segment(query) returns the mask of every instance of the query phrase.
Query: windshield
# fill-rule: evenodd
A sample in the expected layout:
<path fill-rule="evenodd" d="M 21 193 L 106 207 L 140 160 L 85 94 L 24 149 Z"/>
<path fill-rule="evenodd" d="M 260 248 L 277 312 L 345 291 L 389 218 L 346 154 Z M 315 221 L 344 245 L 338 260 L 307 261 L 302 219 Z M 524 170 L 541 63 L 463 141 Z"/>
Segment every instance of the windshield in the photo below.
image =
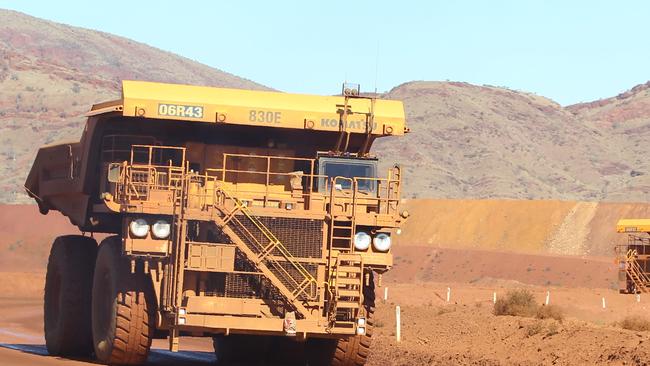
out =
<path fill-rule="evenodd" d="M 327 176 L 329 178 L 339 177 L 352 178 L 376 178 L 376 168 L 377 162 L 373 160 L 360 160 L 340 158 L 321 158 L 319 161 L 319 174 Z M 358 189 L 361 191 L 373 192 L 375 189 L 375 184 L 374 180 L 358 179 Z M 338 180 L 337 183 L 341 185 L 341 189 L 351 189 L 351 181 L 347 180 Z M 324 179 L 322 177 L 320 187 L 325 187 Z"/>

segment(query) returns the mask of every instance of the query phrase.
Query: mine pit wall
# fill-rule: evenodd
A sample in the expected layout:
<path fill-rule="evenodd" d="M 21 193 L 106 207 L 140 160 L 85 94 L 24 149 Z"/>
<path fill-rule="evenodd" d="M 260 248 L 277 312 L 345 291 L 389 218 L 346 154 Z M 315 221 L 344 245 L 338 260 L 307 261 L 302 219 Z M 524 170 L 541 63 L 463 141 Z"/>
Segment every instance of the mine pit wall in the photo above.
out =
<path fill-rule="evenodd" d="M 620 203 L 526 200 L 447 200 L 419 199 L 417 200 L 405 200 L 403 207 L 409 211 L 410 217 L 403 226 L 401 235 L 395 237 L 395 247 L 404 246 L 420 246 L 505 251 L 530 254 L 543 254 L 605 256 L 614 256 L 613 248 L 617 244 L 623 244 L 627 241 L 625 234 L 616 234 L 615 227 L 618 218 L 650 218 L 650 203 Z"/>

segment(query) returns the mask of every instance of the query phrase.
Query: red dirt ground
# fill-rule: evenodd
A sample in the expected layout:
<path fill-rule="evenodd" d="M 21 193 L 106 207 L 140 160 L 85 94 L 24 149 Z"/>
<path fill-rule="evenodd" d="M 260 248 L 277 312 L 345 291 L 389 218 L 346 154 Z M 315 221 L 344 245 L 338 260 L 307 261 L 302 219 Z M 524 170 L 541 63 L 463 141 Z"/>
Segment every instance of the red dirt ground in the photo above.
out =
<path fill-rule="evenodd" d="M 389 287 L 389 300 L 378 302 L 376 335 L 369 365 L 646 365 L 650 355 L 646 345 L 650 344 L 650 332 L 637 332 L 622 329 L 614 324 L 629 314 L 645 315 L 650 308 L 650 297 L 642 296 L 639 303 L 634 296 L 620 294 L 615 290 L 616 272 L 612 257 L 568 256 L 474 249 L 454 249 L 404 243 L 395 247 L 395 268 L 383 277 L 383 286 Z M 41 216 L 34 206 L 5 206 L 0 209 L 0 295 L 0 361 L 1 365 L 79 365 L 87 362 L 56 359 L 46 355 L 42 333 L 42 294 L 45 263 L 50 243 L 56 235 L 77 232 L 64 217 L 57 214 Z M 492 296 L 495 291 L 500 298 L 512 288 L 526 288 L 533 292 L 538 303 L 542 303 L 549 290 L 551 304 L 559 306 L 565 314 L 564 322 L 529 318 L 496 316 L 492 314 Z M 173 355 L 164 351 L 165 341 L 156 341 L 150 365 L 208 365 L 214 361 L 209 339 L 182 338 L 181 343 L 182 354 Z M 395 305 L 400 305 L 402 310 L 402 343 L 395 342 Z M 451 289 L 451 301 L 446 303 L 447 287 Z M 383 296 L 383 288 L 378 288 L 378 299 Z M 602 308 L 602 297 L 606 298 L 606 309 Z"/>

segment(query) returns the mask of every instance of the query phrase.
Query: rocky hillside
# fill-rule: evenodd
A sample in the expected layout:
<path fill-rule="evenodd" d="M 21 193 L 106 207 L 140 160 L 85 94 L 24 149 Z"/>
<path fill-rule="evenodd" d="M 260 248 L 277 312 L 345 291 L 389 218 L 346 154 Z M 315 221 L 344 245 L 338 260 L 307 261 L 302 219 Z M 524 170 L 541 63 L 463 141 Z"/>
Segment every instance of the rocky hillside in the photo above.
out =
<path fill-rule="evenodd" d="M 650 189 L 646 175 L 650 168 L 643 158 L 650 151 L 650 147 L 641 143 L 650 129 L 650 119 L 643 116 L 650 114 L 650 108 L 643 108 L 650 100 L 647 88 L 639 87 L 630 90 L 628 100 L 635 100 L 634 107 L 616 98 L 610 103 L 575 106 L 564 108 L 547 98 L 502 88 L 450 82 L 411 82 L 396 87 L 387 94 L 387 98 L 403 100 L 412 132 L 403 139 L 382 140 L 375 147 L 375 152 L 390 162 L 401 159 L 406 170 L 406 194 L 412 197 L 461 198 L 577 199 L 582 200 L 647 200 Z M 615 123 L 602 123 L 606 116 L 619 116 Z"/>
<path fill-rule="evenodd" d="M 403 84 L 388 92 L 384 97 L 404 101 L 411 133 L 404 138 L 382 139 L 373 148 L 387 165 L 400 161 L 405 168 L 405 197 L 456 198 L 490 198 L 643 201 L 650 199 L 650 163 L 645 157 L 650 151 L 650 83 L 637 86 L 618 96 L 593 102 L 564 107 L 544 97 L 497 87 L 472 85 L 467 83 L 418 81 Z M 12 11 L 0 10 L 0 163 L 0 202 L 29 202 L 22 191 L 22 184 L 38 146 L 60 140 L 79 138 L 83 121 L 81 116 L 92 103 L 118 97 L 121 79 L 137 79 L 256 89 L 265 87 L 173 54 L 127 39 L 100 32 L 49 22 Z"/>
<path fill-rule="evenodd" d="M 168 52 L 163 51 L 131 40 L 100 32 L 60 24 L 36 18 L 17 12 L 0 9 L 0 163 L 0 202 L 25 202 L 22 185 L 38 146 L 58 140 L 78 139 L 83 121 L 80 116 L 88 110 L 92 103 L 118 98 L 121 79 L 134 79 L 253 89 L 267 89 L 266 87 Z"/>

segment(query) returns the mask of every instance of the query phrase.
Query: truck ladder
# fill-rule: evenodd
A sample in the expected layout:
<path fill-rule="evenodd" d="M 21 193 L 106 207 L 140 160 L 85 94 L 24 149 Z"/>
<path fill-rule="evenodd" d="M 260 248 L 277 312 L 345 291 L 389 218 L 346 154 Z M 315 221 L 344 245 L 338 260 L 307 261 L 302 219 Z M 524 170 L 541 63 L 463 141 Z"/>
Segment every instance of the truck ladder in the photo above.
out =
<path fill-rule="evenodd" d="M 216 198 L 213 207 L 217 209 L 222 216 L 213 216 L 213 221 L 230 239 L 245 256 L 280 292 L 297 311 L 306 318 L 310 312 L 304 305 L 305 301 L 316 300 L 318 294 L 317 281 L 313 276 L 289 251 L 271 231 L 238 199 L 227 192 L 216 182 L 215 192 Z M 229 209 L 225 202 L 231 202 L 234 208 Z"/>
<path fill-rule="evenodd" d="M 336 309 L 359 309 L 363 301 L 363 265 L 361 255 L 357 254 L 339 253 L 337 258 L 335 267 L 333 268 L 334 272 L 334 293 L 336 300 Z"/>
<path fill-rule="evenodd" d="M 626 264 L 625 268 L 627 276 L 632 280 L 637 290 L 643 293 L 647 293 L 650 292 L 650 279 L 639 264 L 637 260 L 637 250 L 628 250 L 626 254 L 625 260 Z"/>

